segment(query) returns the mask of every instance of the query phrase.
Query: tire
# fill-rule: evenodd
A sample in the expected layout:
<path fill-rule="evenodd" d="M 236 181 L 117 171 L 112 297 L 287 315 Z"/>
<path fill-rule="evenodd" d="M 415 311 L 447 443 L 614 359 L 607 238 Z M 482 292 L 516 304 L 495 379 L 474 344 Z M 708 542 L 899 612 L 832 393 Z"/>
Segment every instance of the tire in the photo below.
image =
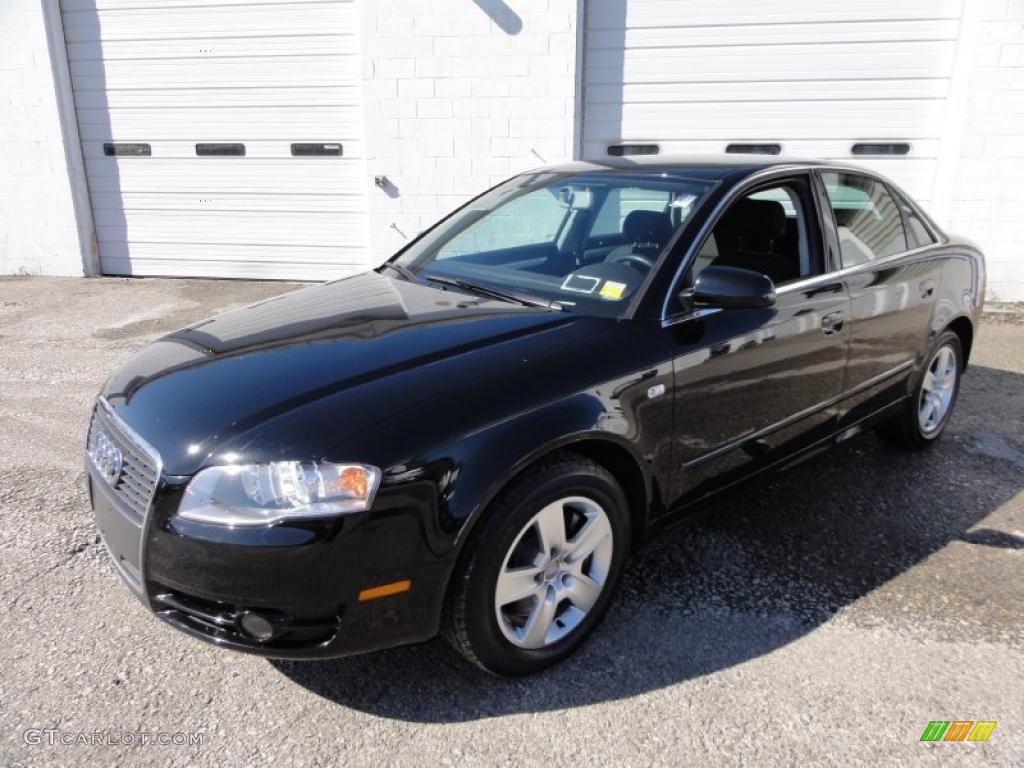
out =
<path fill-rule="evenodd" d="M 908 449 L 923 449 L 933 444 L 944 432 L 956 404 L 964 365 L 962 347 L 959 337 L 956 333 L 947 330 L 940 334 L 928 353 L 925 364 L 915 380 L 912 394 L 895 414 L 879 426 L 878 433 L 889 442 Z"/>
<path fill-rule="evenodd" d="M 493 674 L 515 676 L 533 674 L 565 659 L 585 641 L 602 618 L 621 579 L 630 546 L 630 520 L 626 496 L 610 472 L 593 461 L 569 452 L 559 452 L 523 472 L 495 499 L 477 525 L 459 558 L 448 592 L 443 628 L 445 639 L 470 662 Z"/>

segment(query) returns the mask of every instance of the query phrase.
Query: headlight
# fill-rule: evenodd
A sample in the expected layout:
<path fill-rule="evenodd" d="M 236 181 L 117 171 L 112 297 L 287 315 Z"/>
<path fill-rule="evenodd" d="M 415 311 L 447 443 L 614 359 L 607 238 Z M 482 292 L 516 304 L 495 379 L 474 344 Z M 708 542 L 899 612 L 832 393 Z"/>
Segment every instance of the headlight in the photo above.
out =
<path fill-rule="evenodd" d="M 186 519 L 218 524 L 243 526 L 262 525 L 292 519 L 326 517 L 369 510 L 379 484 L 381 473 L 377 468 L 364 465 L 302 462 L 275 462 L 266 464 L 228 465 L 204 469 L 193 478 L 187 487 L 177 514 Z"/>

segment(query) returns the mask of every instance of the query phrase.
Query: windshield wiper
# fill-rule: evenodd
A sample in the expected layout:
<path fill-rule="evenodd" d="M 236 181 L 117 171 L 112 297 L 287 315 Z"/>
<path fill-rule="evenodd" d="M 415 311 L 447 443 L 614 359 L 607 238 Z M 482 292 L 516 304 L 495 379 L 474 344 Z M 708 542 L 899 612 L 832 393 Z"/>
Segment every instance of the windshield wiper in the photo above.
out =
<path fill-rule="evenodd" d="M 457 287 L 469 292 L 512 303 L 560 311 L 564 308 L 557 302 L 551 302 L 507 292 L 494 288 L 461 279 L 431 275 L 424 275 L 427 281 L 434 282 Z"/>
<path fill-rule="evenodd" d="M 401 264 L 393 262 L 386 262 L 381 265 L 380 269 L 384 269 L 389 268 L 395 271 L 408 281 L 416 283 L 423 283 L 423 280 L 405 266 Z"/>

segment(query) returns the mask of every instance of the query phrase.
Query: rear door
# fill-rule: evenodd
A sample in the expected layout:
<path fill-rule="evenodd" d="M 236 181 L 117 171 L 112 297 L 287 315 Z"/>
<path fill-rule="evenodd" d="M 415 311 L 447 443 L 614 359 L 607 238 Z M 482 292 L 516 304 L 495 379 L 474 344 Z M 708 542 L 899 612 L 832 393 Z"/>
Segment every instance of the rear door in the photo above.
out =
<path fill-rule="evenodd" d="M 920 248 L 931 244 L 929 232 L 907 204 L 899 200 L 883 181 L 865 174 L 838 170 L 820 172 L 819 176 L 835 222 L 835 236 L 842 264 L 845 283 L 850 294 L 850 349 L 844 388 L 847 397 L 840 411 L 840 428 L 853 423 L 896 400 L 904 394 L 906 378 L 927 349 L 931 320 L 939 291 L 940 265 Z"/>
<path fill-rule="evenodd" d="M 842 279 L 831 274 L 831 265 L 826 262 L 820 215 L 809 174 L 796 174 L 766 182 L 747 191 L 727 208 L 699 249 L 684 285 L 690 285 L 702 269 L 712 264 L 752 269 L 769 275 L 776 283 L 776 305 L 762 309 L 714 308 L 668 318 L 673 348 L 675 425 L 673 498 L 679 503 L 694 501 L 829 436 L 835 427 L 835 405 L 841 395 L 848 340 L 846 322 L 849 299 Z"/>

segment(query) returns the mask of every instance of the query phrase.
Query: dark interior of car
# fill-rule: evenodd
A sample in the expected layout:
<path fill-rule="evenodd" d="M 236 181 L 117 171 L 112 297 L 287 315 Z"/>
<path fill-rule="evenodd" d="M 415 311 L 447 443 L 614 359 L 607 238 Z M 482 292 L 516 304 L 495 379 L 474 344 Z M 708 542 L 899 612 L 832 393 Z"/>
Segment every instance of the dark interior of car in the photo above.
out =
<path fill-rule="evenodd" d="M 783 204 L 777 201 L 748 198 L 741 200 L 731 207 L 721 219 L 713 232 L 717 253 L 710 261 L 711 265 L 737 267 L 755 270 L 767 275 L 777 284 L 791 280 L 800 275 L 799 237 L 796 217 L 787 218 Z"/>
<path fill-rule="evenodd" d="M 604 198 L 599 195 L 589 210 L 567 210 L 565 221 L 552 241 L 461 255 L 445 260 L 449 267 L 469 277 L 481 267 L 514 269 L 520 282 L 535 283 L 537 289 L 552 290 L 557 282 L 559 290 L 587 294 L 579 286 L 599 284 L 611 280 L 625 284 L 624 295 L 629 295 L 640 285 L 681 222 L 669 203 L 659 210 L 633 209 L 622 219 L 621 230 L 592 235 L 597 214 Z M 698 253 L 694 268 L 694 276 L 709 265 L 738 267 L 766 274 L 778 285 L 811 273 L 814 255 L 809 253 L 808 239 L 805 232 L 804 202 L 800 191 L 778 186 L 742 198 L 727 209 Z"/>

